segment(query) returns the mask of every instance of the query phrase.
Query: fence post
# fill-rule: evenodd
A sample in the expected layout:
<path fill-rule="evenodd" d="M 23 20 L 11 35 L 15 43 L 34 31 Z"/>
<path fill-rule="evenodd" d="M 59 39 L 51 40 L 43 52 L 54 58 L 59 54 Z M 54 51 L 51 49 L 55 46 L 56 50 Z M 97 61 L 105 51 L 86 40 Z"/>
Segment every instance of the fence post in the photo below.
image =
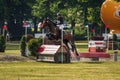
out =
<path fill-rule="evenodd" d="M 113 53 L 114 61 L 118 61 L 118 50 L 114 50 L 114 55 Z"/>

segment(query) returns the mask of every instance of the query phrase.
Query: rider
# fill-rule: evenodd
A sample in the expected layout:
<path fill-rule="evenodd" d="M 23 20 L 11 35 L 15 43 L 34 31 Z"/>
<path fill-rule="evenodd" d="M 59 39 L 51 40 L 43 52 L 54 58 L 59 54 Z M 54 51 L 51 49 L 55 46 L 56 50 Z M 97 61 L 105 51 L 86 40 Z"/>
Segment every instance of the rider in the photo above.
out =
<path fill-rule="evenodd" d="M 63 27 L 64 27 L 63 23 L 64 25 L 64 21 L 62 15 L 59 13 L 57 13 L 57 26 L 59 29 L 60 39 L 61 37 L 61 32 Z"/>
<path fill-rule="evenodd" d="M 57 13 L 57 24 L 60 25 L 64 23 L 63 18 L 60 13 Z"/>

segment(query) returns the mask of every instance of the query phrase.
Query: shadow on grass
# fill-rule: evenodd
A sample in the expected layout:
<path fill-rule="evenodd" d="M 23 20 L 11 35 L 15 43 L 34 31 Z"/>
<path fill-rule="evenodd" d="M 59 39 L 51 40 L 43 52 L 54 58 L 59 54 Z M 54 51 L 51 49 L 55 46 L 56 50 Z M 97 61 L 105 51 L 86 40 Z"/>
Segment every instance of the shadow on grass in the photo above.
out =
<path fill-rule="evenodd" d="M 86 45 L 76 45 L 78 49 L 79 48 L 88 48 L 88 46 Z"/>
<path fill-rule="evenodd" d="M 39 63 L 40 62 L 40 63 L 51 64 L 74 64 L 71 62 L 69 63 L 65 62 L 61 63 L 63 62 L 57 62 L 47 61 L 35 61 Z"/>
<path fill-rule="evenodd" d="M 105 62 L 97 61 L 92 61 L 90 62 L 85 62 L 83 63 L 94 64 L 103 64 Z"/>

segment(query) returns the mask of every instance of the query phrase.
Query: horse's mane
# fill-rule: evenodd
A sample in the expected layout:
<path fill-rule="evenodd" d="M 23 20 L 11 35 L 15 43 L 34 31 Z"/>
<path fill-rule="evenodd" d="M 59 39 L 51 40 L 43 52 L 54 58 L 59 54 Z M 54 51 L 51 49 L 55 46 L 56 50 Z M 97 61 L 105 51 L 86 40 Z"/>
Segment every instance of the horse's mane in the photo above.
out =
<path fill-rule="evenodd" d="M 49 20 L 56 28 L 57 24 L 55 22 L 50 19 L 46 19 Z"/>

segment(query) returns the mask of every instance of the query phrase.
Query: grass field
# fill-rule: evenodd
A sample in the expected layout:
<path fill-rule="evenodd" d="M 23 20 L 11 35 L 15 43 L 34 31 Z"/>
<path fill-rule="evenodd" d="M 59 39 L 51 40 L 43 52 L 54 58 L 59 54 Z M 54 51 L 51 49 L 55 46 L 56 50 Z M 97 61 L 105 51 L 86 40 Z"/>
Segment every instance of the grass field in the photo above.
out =
<path fill-rule="evenodd" d="M 20 52 L 19 47 L 19 42 L 7 42 L 6 51 L 5 49 L 5 54 L 12 54 L 15 55 L 13 54 L 19 55 Z"/>
<path fill-rule="evenodd" d="M 27 61 L 23 62 L 0 62 L 0 80 L 120 80 L 120 62 L 107 61 L 103 62 L 72 62 L 68 64 L 60 64 L 52 63 L 42 62 L 30 61 L 26 62 Z M 19 55 L 19 44 L 7 44 L 7 50 L 3 53 L 1 54 L 8 54 Z M 87 50 L 87 43 L 77 43 L 77 47 L 79 51 L 84 52 Z"/>
<path fill-rule="evenodd" d="M 5 53 L 8 54 L 12 54 L 10 53 L 15 54 L 16 54 L 20 53 L 19 48 L 19 42 L 11 42 L 7 43 L 7 45 Z M 81 41 L 75 43 L 77 48 L 77 51 L 80 52 L 88 52 L 88 43 L 86 42 L 79 42 Z M 109 53 L 113 54 L 111 53 L 115 52 L 113 50 L 109 50 Z M 120 49 L 119 52 L 120 54 Z"/>
<path fill-rule="evenodd" d="M 77 42 L 76 44 L 75 42 L 77 49 L 77 51 L 80 52 L 88 52 L 88 43 L 83 43 Z"/>
<path fill-rule="evenodd" d="M 35 62 L 0 62 L 0 80 L 120 80 L 120 63 L 118 62 L 76 62 L 68 64 L 59 64 L 51 63 Z"/>

